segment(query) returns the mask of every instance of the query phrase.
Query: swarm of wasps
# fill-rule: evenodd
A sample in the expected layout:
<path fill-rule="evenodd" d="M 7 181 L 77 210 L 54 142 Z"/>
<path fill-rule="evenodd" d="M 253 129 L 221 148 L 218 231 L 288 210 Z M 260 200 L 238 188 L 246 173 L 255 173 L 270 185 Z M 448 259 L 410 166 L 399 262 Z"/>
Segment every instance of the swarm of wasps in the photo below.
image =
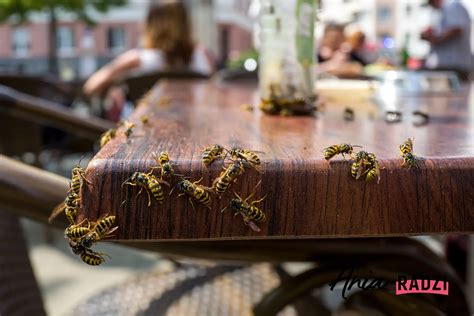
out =
<path fill-rule="evenodd" d="M 308 98 L 298 95 L 296 87 L 291 85 L 282 86 L 278 84 L 269 84 L 269 96 L 266 98 L 262 98 L 260 104 L 260 109 L 266 114 L 286 116 L 303 115 L 314 115 L 318 109 L 315 103 L 316 99 L 315 95 Z"/>
<path fill-rule="evenodd" d="M 361 146 L 344 143 L 345 144 L 333 145 L 328 147 L 323 150 L 324 159 L 329 160 L 339 154 L 340 154 L 344 157 L 345 154 L 350 156 L 353 161 L 351 165 L 350 173 L 353 178 L 358 179 L 364 176 L 367 182 L 375 180 L 380 181 L 380 170 L 381 168 L 375 154 L 364 151 L 354 152 L 354 147 L 361 147 Z M 403 160 L 401 166 L 410 168 L 416 166 L 416 159 L 413 153 L 413 143 L 412 139 L 408 138 L 399 146 L 401 156 Z"/>
<path fill-rule="evenodd" d="M 352 177 L 357 180 L 364 176 L 367 182 L 377 179 L 378 183 L 380 180 L 380 167 L 379 163 L 375 154 L 364 151 L 354 152 L 354 147 L 362 147 L 358 145 L 353 145 L 345 143 L 342 144 L 329 146 L 323 150 L 324 159 L 329 160 L 336 156 L 336 155 L 341 154 L 345 158 L 345 154 L 349 155 L 353 161 L 351 165 L 350 173 Z"/>
<path fill-rule="evenodd" d="M 226 192 L 232 183 L 236 182 L 238 177 L 244 173 L 246 167 L 250 167 L 260 173 L 263 173 L 261 167 L 261 160 L 257 152 L 251 150 L 238 147 L 233 147 L 230 151 L 216 144 L 205 148 L 202 153 L 202 162 L 204 166 L 209 166 L 213 161 L 222 156 L 224 151 L 226 151 L 224 158 L 230 156 L 231 163 L 227 167 L 223 166 L 223 170 L 217 178 L 213 182 L 213 188 L 215 193 L 220 196 Z M 264 222 L 266 219 L 265 213 L 258 207 L 255 204 L 262 202 L 266 197 L 249 202 L 250 198 L 254 195 L 255 191 L 244 199 L 234 192 L 235 197 L 230 201 L 230 208 L 235 211 L 235 215 L 241 214 L 245 224 L 255 231 L 260 231 L 259 227 L 255 224 Z M 259 186 L 261 182 L 259 182 L 255 188 Z M 227 207 L 220 211 L 223 212 Z"/>
<path fill-rule="evenodd" d="M 102 239 L 109 237 L 119 226 L 115 226 L 115 216 L 111 215 L 107 215 L 93 223 L 86 219 L 76 224 L 79 207 L 81 186 L 85 183 L 90 183 L 85 176 L 85 170 L 78 164 L 72 169 L 71 176 L 70 189 L 67 194 L 65 201 L 54 210 L 50 220 L 56 216 L 59 212 L 64 212 L 69 222 L 69 226 L 65 230 L 65 235 L 74 254 L 78 255 L 82 261 L 89 265 L 96 266 L 104 263 L 106 254 L 96 252 L 90 248 Z"/>
<path fill-rule="evenodd" d="M 208 167 L 217 159 L 229 160 L 230 162 L 227 166 L 223 166 L 223 169 L 219 176 L 213 181 L 211 187 L 201 184 L 202 178 L 196 181 L 192 181 L 182 175 L 175 174 L 173 166 L 177 164 L 171 162 L 167 151 L 157 152 L 153 152 L 152 156 L 157 165 L 151 169 L 148 173 L 138 172 L 134 172 L 131 177 L 125 180 L 122 186 L 127 185 L 140 187 L 137 197 L 144 190 L 148 193 L 148 206 L 150 206 L 152 198 L 161 205 L 165 198 L 164 185 L 170 187 L 174 177 L 178 177 L 177 183 L 169 194 L 170 196 L 174 189 L 179 189 L 178 197 L 186 196 L 193 209 L 195 208 L 194 203 L 198 203 L 211 210 L 212 200 L 212 194 L 216 195 L 220 198 L 245 171 L 248 167 L 262 173 L 260 156 L 254 151 L 238 147 L 234 147 L 229 150 L 220 145 L 216 144 L 204 148 L 201 153 L 202 163 L 204 167 Z M 236 197 L 231 201 L 230 206 L 236 213 L 241 215 L 245 223 L 251 228 L 256 231 L 260 231 L 256 224 L 265 221 L 265 215 L 262 210 L 255 205 L 264 200 L 249 201 L 253 194 L 243 200 L 238 194 L 234 192 Z M 156 168 L 160 170 L 160 176 L 152 174 Z M 224 212 L 225 208 L 220 212 Z"/>

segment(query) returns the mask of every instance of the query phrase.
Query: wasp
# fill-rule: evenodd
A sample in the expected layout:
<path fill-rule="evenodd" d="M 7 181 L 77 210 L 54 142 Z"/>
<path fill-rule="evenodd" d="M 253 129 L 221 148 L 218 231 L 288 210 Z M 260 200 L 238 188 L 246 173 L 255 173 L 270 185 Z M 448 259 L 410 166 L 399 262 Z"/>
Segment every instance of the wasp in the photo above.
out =
<path fill-rule="evenodd" d="M 407 153 L 402 155 L 403 163 L 402 161 L 402 166 L 415 167 L 416 165 L 416 160 L 415 155 L 414 155 L 411 153 Z"/>
<path fill-rule="evenodd" d="M 65 237 L 69 239 L 70 240 L 76 240 L 80 239 L 86 235 L 90 232 L 90 224 L 89 222 L 87 227 L 81 225 L 83 224 L 81 222 L 80 224 L 74 225 L 69 226 L 65 231 Z"/>
<path fill-rule="evenodd" d="M 365 175 L 368 182 L 373 180 L 376 178 L 380 181 L 380 167 L 375 154 L 366 152 L 365 151 L 361 151 L 352 157 L 356 160 L 351 164 L 351 174 L 355 179 L 359 179 L 363 175 Z"/>
<path fill-rule="evenodd" d="M 90 184 L 91 182 L 85 178 L 85 170 L 80 166 L 80 162 L 72 169 L 71 173 L 71 177 L 70 188 L 75 194 L 79 195 L 81 186 L 82 184 L 81 178 L 83 179 L 82 180 Z"/>
<path fill-rule="evenodd" d="M 400 155 L 402 155 L 403 156 L 405 154 L 412 153 L 413 149 L 413 143 L 411 138 L 407 138 L 404 143 L 399 146 L 400 150 Z"/>
<path fill-rule="evenodd" d="M 117 127 L 121 127 L 125 125 L 128 121 L 124 119 L 120 119 L 117 124 Z"/>
<path fill-rule="evenodd" d="M 198 184 L 202 179 L 194 182 L 190 182 L 189 180 L 184 179 L 179 182 L 177 186 L 181 192 L 178 197 L 186 194 L 190 196 L 189 200 L 194 210 L 194 205 L 192 199 L 193 199 L 200 203 L 205 205 L 209 209 L 211 209 L 211 198 L 209 192 L 209 188 Z"/>
<path fill-rule="evenodd" d="M 65 214 L 71 224 L 75 224 L 76 218 L 78 213 L 79 203 L 79 196 L 74 192 L 70 192 L 67 196 L 64 203 L 64 208 Z"/>
<path fill-rule="evenodd" d="M 245 161 L 252 167 L 256 170 L 260 172 L 260 168 L 261 162 L 259 155 L 254 151 L 237 147 L 233 147 L 228 153 L 234 160 L 239 159 L 241 159 Z"/>
<path fill-rule="evenodd" d="M 126 130 L 124 132 L 125 136 L 128 138 L 132 135 L 133 131 L 133 129 L 136 125 L 135 124 L 128 121 L 125 122 L 126 126 Z"/>
<path fill-rule="evenodd" d="M 92 266 L 97 266 L 105 262 L 105 260 L 104 256 L 108 256 L 105 254 L 99 253 L 94 251 L 91 249 L 84 247 L 79 244 L 77 245 L 71 246 L 72 249 L 75 254 L 80 256 L 81 260 L 85 263 Z"/>
<path fill-rule="evenodd" d="M 347 107 L 344 109 L 344 113 L 343 116 L 344 120 L 349 121 L 353 121 L 354 119 L 354 115 L 355 117 L 353 109 Z"/>
<path fill-rule="evenodd" d="M 83 247 L 88 248 L 102 239 L 110 236 L 119 226 L 112 227 L 115 225 L 115 221 L 116 217 L 112 215 L 110 216 L 106 216 L 102 219 L 96 222 L 93 229 L 88 233 L 81 239 L 80 243 Z"/>
<path fill-rule="evenodd" d="M 362 174 L 364 169 L 360 162 L 356 161 L 354 161 L 351 166 L 351 171 L 350 171 L 353 178 L 358 179 L 359 179 Z"/>
<path fill-rule="evenodd" d="M 404 143 L 399 146 L 400 150 L 400 154 L 403 160 L 402 165 L 400 166 L 405 166 L 412 167 L 416 166 L 416 159 L 414 154 L 412 153 L 413 149 L 413 143 L 410 137 Z"/>
<path fill-rule="evenodd" d="M 161 96 L 159 100 L 158 101 L 158 105 L 161 106 L 169 105 L 171 101 L 171 98 L 167 96 Z"/>
<path fill-rule="evenodd" d="M 244 167 L 242 162 L 239 160 L 233 163 L 232 163 L 226 168 L 221 173 L 213 182 L 213 187 L 217 194 L 223 194 L 227 190 L 231 183 L 236 181 L 237 177 L 244 172 Z"/>
<path fill-rule="evenodd" d="M 323 152 L 325 160 L 329 160 L 340 153 L 345 159 L 344 154 L 346 154 L 351 155 L 353 152 L 353 148 L 356 147 L 361 147 L 357 145 L 352 145 L 345 143 L 343 144 L 337 145 L 333 145 L 324 149 Z"/>
<path fill-rule="evenodd" d="M 112 128 L 102 134 L 100 138 L 100 146 L 101 148 L 107 144 L 108 142 L 114 138 L 115 138 L 116 134 L 116 129 Z"/>
<path fill-rule="evenodd" d="M 220 157 L 225 149 L 220 145 L 218 144 L 214 144 L 214 145 L 206 147 L 202 152 L 201 156 L 203 165 L 207 167 L 208 166 L 216 159 Z"/>
<path fill-rule="evenodd" d="M 147 125 L 149 122 L 149 117 L 146 115 L 142 115 L 140 118 L 140 120 L 143 125 Z"/>
<path fill-rule="evenodd" d="M 163 183 L 169 186 L 170 185 L 166 182 L 152 175 L 148 175 L 148 188 L 155 199 L 156 200 L 161 204 L 163 204 L 164 198 L 164 191 L 162 186 L 161 183 Z M 148 205 L 149 207 L 151 203 L 150 200 Z"/>
<path fill-rule="evenodd" d="M 369 161 L 369 153 L 365 151 L 359 151 L 356 155 L 351 154 L 351 157 L 355 160 L 351 165 L 351 174 L 355 179 L 359 179 L 363 173 L 365 169 L 366 166 L 370 164 Z"/>
<path fill-rule="evenodd" d="M 79 239 L 83 237 L 90 232 L 90 228 L 88 227 L 82 227 L 70 226 L 72 227 L 68 227 L 65 232 L 65 236 L 69 239 L 75 240 Z"/>
<path fill-rule="evenodd" d="M 279 107 L 273 101 L 273 100 L 267 98 L 261 99 L 259 107 L 263 112 L 270 114 L 277 114 L 279 111 Z"/>
<path fill-rule="evenodd" d="M 355 154 L 351 154 L 351 156 L 355 161 L 360 162 L 365 162 L 367 161 L 369 157 L 369 153 L 365 151 L 360 151 Z"/>
<path fill-rule="evenodd" d="M 381 182 L 380 181 L 380 168 L 379 164 L 377 160 L 374 160 L 373 162 L 367 170 L 366 173 L 366 181 L 368 182 L 372 181 L 377 178 L 377 183 Z"/>
<path fill-rule="evenodd" d="M 377 178 L 378 183 L 380 180 L 380 167 L 375 154 L 371 153 L 367 153 L 363 152 L 365 153 L 360 155 L 356 155 L 356 160 L 358 156 L 360 160 L 358 162 L 362 165 L 364 169 L 364 173 L 366 177 L 366 181 L 369 182 Z"/>
<path fill-rule="evenodd" d="M 158 106 L 166 106 L 170 104 L 172 100 L 171 99 L 170 97 L 166 96 L 161 96 L 158 101 Z"/>
<path fill-rule="evenodd" d="M 105 260 L 102 254 L 96 252 L 89 249 L 86 249 L 80 253 L 80 257 L 83 262 L 87 264 L 92 266 L 96 266 L 101 264 L 105 262 Z"/>
<path fill-rule="evenodd" d="M 149 175 L 141 172 L 134 172 L 131 177 L 122 183 L 122 187 L 126 184 L 128 185 L 141 187 L 140 188 L 140 190 L 137 196 L 141 194 L 142 190 L 145 188 L 146 191 L 148 195 L 149 204 L 150 206 L 151 201 L 149 192 L 148 191 L 148 185 Z"/>
<path fill-rule="evenodd" d="M 169 156 L 167 151 L 162 151 L 159 155 L 158 152 L 154 152 L 153 151 L 152 156 L 154 159 L 158 164 L 161 169 L 161 178 L 171 176 L 175 174 L 174 171 L 173 166 L 172 168 L 173 163 L 170 163 Z"/>
<path fill-rule="evenodd" d="M 136 195 L 139 196 L 144 188 L 148 195 L 148 206 L 151 206 L 151 201 L 150 192 L 157 201 L 162 204 L 164 200 L 164 193 L 161 184 L 165 184 L 169 186 L 167 182 L 154 176 L 149 173 L 146 174 L 141 172 L 135 172 L 132 176 L 123 183 L 122 186 L 125 184 L 133 186 L 137 186 L 141 187 L 139 193 Z"/>
<path fill-rule="evenodd" d="M 248 202 L 250 198 L 254 195 L 255 191 L 246 198 L 247 199 L 242 199 L 235 191 L 234 193 L 236 197 L 231 200 L 230 207 L 237 212 L 234 215 L 241 214 L 246 225 L 247 225 L 252 229 L 257 232 L 261 231 L 260 230 L 256 223 L 260 223 L 265 221 L 266 217 L 263 211 L 254 204 L 259 203 L 265 199 L 265 197 L 251 202 Z M 225 208 L 220 212 L 222 212 L 227 208 Z"/>
<path fill-rule="evenodd" d="M 241 110 L 244 111 L 252 112 L 254 109 L 254 107 L 250 104 L 242 104 L 240 107 Z"/>
<path fill-rule="evenodd" d="M 73 192 L 69 192 L 66 197 L 64 201 L 54 208 L 51 214 L 48 219 L 50 223 L 55 217 L 64 212 L 71 225 L 74 225 L 78 213 L 79 203 L 79 196 Z"/>

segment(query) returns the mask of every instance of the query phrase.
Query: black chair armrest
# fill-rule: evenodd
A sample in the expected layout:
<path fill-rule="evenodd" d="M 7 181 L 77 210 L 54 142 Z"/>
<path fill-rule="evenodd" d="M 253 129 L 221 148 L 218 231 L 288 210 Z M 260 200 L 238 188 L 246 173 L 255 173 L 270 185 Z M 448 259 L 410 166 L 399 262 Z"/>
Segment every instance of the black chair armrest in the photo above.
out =
<path fill-rule="evenodd" d="M 11 116 L 27 120 L 36 123 L 54 127 L 64 131 L 91 139 L 96 139 L 104 132 L 109 129 L 114 127 L 114 123 L 95 117 L 82 117 L 78 116 L 69 109 L 54 102 L 22 93 L 8 87 L 0 85 L 0 113 L 4 113 Z"/>

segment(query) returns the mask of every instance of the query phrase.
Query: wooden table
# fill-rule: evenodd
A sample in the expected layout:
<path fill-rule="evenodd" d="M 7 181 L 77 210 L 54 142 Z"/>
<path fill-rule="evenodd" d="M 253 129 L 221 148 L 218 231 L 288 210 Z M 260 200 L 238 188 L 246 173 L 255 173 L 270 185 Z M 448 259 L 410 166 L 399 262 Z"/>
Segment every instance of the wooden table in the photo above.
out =
<path fill-rule="evenodd" d="M 418 98 L 403 97 L 402 108 L 404 119 L 401 123 L 389 124 L 384 121 L 382 111 L 376 107 L 347 104 L 355 110 L 355 121 L 347 122 L 342 118 L 343 107 L 329 103 L 317 118 L 268 116 L 258 110 L 244 111 L 241 104 L 258 102 L 256 86 L 251 84 L 222 84 L 201 80 L 172 80 L 160 82 L 139 104 L 129 121 L 138 125 L 129 139 L 122 132 L 98 152 L 87 168 L 87 177 L 92 183 L 83 188 L 80 218 L 97 218 L 107 213 L 116 213 L 118 222 L 117 240 L 172 240 L 287 239 L 364 236 L 400 236 L 415 234 L 470 232 L 474 230 L 474 108 L 472 89 L 467 88 L 457 93 Z M 223 161 L 217 161 L 208 168 L 201 166 L 200 152 L 203 146 L 218 143 L 228 148 L 237 145 L 262 152 L 263 175 L 248 169 L 220 200 L 213 195 L 212 210 L 197 205 L 193 210 L 186 197 L 176 199 L 177 191 L 167 197 L 163 206 L 155 202 L 148 208 L 146 194 L 136 197 L 137 189 L 120 185 L 136 171 L 148 172 L 149 168 L 156 165 L 152 157 L 152 151 L 167 150 L 176 164 L 175 171 L 196 180 L 202 177 L 202 184 L 210 186 L 222 169 Z M 382 167 L 380 184 L 354 180 L 349 174 L 350 162 L 339 157 L 329 163 L 322 158 L 322 148 L 345 142 L 362 146 L 364 150 L 376 153 Z M 219 212 L 230 203 L 234 191 L 244 196 L 250 194 L 261 179 L 261 184 L 256 191 L 256 197 L 267 196 L 261 206 L 268 220 L 260 226 L 261 232 L 253 231 L 228 209 L 223 213 Z M 408 137 L 414 138 L 414 152 L 418 158 L 418 168 L 401 168 L 398 145 Z M 419 128 L 413 125 L 412 111 L 417 109 L 430 113 L 430 123 Z M 142 115 L 150 116 L 151 126 L 144 126 L 139 122 Z M 160 102 L 162 97 L 170 97 L 170 103 Z"/>

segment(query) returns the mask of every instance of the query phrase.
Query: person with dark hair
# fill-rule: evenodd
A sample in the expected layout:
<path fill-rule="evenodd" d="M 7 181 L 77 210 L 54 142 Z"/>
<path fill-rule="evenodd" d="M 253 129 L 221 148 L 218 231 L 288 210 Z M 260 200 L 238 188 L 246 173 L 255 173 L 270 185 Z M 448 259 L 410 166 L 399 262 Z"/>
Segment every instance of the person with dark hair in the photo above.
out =
<path fill-rule="evenodd" d="M 164 70 L 175 70 L 186 69 L 207 75 L 212 73 L 214 69 L 210 56 L 204 48 L 193 41 L 189 19 L 184 5 L 180 2 L 167 2 L 151 5 L 146 20 L 142 42 L 142 48 L 133 49 L 124 53 L 92 75 L 84 85 L 83 90 L 86 95 L 93 95 L 102 93 L 110 84 L 113 80 L 133 70 L 145 71 Z"/>

